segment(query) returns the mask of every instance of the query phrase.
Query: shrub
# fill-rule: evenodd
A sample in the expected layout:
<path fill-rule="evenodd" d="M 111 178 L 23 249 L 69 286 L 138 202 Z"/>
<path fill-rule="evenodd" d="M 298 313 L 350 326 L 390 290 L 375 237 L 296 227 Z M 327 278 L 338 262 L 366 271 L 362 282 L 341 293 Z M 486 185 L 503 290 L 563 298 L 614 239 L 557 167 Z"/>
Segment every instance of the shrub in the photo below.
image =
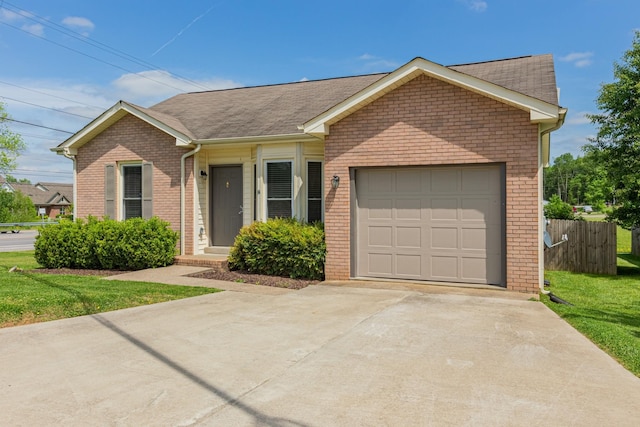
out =
<path fill-rule="evenodd" d="M 46 226 L 40 230 L 35 242 L 35 257 L 37 262 L 47 268 L 80 268 L 134 270 L 164 266 L 171 264 L 175 255 L 178 234 L 169 228 L 169 224 L 157 218 L 146 220 L 138 218 L 121 221 L 106 219 L 101 221 L 91 216 L 86 222 L 80 219 L 76 221 L 61 220 L 59 224 Z"/>
<path fill-rule="evenodd" d="M 558 195 L 553 195 L 550 199 L 549 203 L 544 206 L 544 214 L 547 219 L 557 219 L 574 220 L 575 216 L 573 212 L 573 207 L 567 203 L 563 202 Z"/>
<path fill-rule="evenodd" d="M 241 229 L 230 251 L 229 260 L 229 267 L 233 270 L 243 270 L 260 274 L 319 280 L 323 279 L 326 248 L 322 223 L 305 224 L 293 219 L 278 219 L 270 219 L 266 222 L 256 222 Z"/>

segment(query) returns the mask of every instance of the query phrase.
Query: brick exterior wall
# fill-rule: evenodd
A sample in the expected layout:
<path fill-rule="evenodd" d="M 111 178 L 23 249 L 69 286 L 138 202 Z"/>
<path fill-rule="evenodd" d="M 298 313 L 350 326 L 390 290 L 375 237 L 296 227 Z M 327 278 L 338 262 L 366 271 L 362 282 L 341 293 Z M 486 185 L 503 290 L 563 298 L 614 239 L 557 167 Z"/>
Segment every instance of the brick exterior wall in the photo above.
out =
<path fill-rule="evenodd" d="M 105 164 L 118 164 L 125 161 L 144 161 L 153 163 L 153 215 L 169 222 L 173 230 L 180 232 L 180 158 L 188 149 L 176 147 L 174 138 L 132 115 L 126 115 L 116 123 L 77 150 L 77 187 L 76 216 L 82 218 L 92 215 L 101 218 L 105 211 Z M 185 166 L 187 174 L 186 197 L 186 223 L 185 250 L 187 255 L 193 253 L 193 189 L 193 157 L 188 157 Z M 120 176 L 119 169 L 116 173 L 117 203 L 117 211 L 119 214 L 121 205 Z"/>
<path fill-rule="evenodd" d="M 414 79 L 333 125 L 325 141 L 325 223 L 327 250 L 325 273 L 328 280 L 345 280 L 352 276 L 350 269 L 351 258 L 350 235 L 350 189 L 347 181 L 350 167 L 456 165 L 499 162 L 506 164 L 506 273 L 507 289 L 535 293 L 539 292 L 538 195 L 538 127 L 529 121 L 529 113 L 460 88 L 423 75 Z M 343 178 L 338 190 L 332 190 L 330 181 L 333 174 Z"/>

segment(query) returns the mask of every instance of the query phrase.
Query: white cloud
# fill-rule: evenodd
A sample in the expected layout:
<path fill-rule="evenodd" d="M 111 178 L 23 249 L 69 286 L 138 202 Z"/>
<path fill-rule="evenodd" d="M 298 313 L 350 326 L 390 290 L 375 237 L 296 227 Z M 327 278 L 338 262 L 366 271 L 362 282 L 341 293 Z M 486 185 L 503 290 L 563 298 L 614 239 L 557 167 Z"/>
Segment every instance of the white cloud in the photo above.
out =
<path fill-rule="evenodd" d="M 594 55 L 593 52 L 574 52 L 568 54 L 564 56 L 559 57 L 559 60 L 562 61 L 572 63 L 577 67 L 581 68 L 592 64 L 592 59 Z"/>
<path fill-rule="evenodd" d="M 90 20 L 84 17 L 68 16 L 63 19 L 62 22 L 65 25 L 75 30 L 82 31 L 83 36 L 88 36 L 90 31 L 91 31 L 95 28 L 95 24 Z"/>
<path fill-rule="evenodd" d="M 469 8 L 474 11 L 479 12 L 485 12 L 488 7 L 488 6 L 487 2 L 478 0 L 473 0 L 467 3 L 469 3 Z"/>
<path fill-rule="evenodd" d="M 396 68 L 400 65 L 393 61 L 388 60 L 373 55 L 367 54 L 363 54 L 356 59 L 363 63 L 363 69 L 367 72 L 387 72 Z"/>
<path fill-rule="evenodd" d="M 481 13 L 486 11 L 488 7 L 488 3 L 486 1 L 480 0 L 458 0 L 458 2 L 463 4 L 467 6 L 467 8 L 475 12 Z"/>
<path fill-rule="evenodd" d="M 44 33 L 44 27 L 40 24 L 26 24 L 22 25 L 21 29 L 28 32 L 33 35 L 38 36 L 42 36 Z"/>
<path fill-rule="evenodd" d="M 591 121 L 588 117 L 588 115 L 593 113 L 586 112 L 582 111 L 584 112 L 569 113 L 567 119 L 565 123 L 567 125 L 580 125 L 589 124 L 592 122 Z"/>
<path fill-rule="evenodd" d="M 121 95 L 120 98 L 144 105 L 148 105 L 182 92 L 190 92 L 208 90 L 226 89 L 240 86 L 241 85 L 231 80 L 212 78 L 214 79 L 196 81 L 195 83 L 178 78 L 163 70 L 153 70 L 132 74 L 124 74 L 112 83 Z"/>

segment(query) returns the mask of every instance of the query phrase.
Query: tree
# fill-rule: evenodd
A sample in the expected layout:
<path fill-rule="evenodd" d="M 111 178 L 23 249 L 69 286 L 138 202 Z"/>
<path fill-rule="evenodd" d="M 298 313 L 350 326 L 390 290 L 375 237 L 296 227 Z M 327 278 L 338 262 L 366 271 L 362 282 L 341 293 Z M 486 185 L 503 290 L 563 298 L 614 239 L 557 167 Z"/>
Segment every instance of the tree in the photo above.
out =
<path fill-rule="evenodd" d="M 10 192 L 0 188 L 0 223 L 15 222 L 27 222 L 34 221 L 37 217 L 35 206 L 30 198 L 20 192 Z"/>
<path fill-rule="evenodd" d="M 589 116 L 591 120 L 598 128 L 597 134 L 584 149 L 596 152 L 602 161 L 615 193 L 618 203 L 610 217 L 625 228 L 640 227 L 640 32 L 636 31 L 631 49 L 625 52 L 620 63 L 614 63 L 614 82 L 603 84 L 600 89 L 596 104 L 601 113 Z"/>
<path fill-rule="evenodd" d="M 555 219 L 574 220 L 575 217 L 572 206 L 562 201 L 558 195 L 554 194 L 550 199 L 549 203 L 544 206 L 544 214 L 547 219 Z"/>
<path fill-rule="evenodd" d="M 26 146 L 20 135 L 12 132 L 8 127 L 7 122 L 9 121 L 10 117 L 4 108 L 4 104 L 0 103 L 0 174 L 4 174 L 16 168 L 16 158 L 25 150 Z"/>
<path fill-rule="evenodd" d="M 31 184 L 30 180 L 26 178 L 19 179 L 9 174 L 7 174 L 5 178 L 7 183 L 22 183 Z"/>

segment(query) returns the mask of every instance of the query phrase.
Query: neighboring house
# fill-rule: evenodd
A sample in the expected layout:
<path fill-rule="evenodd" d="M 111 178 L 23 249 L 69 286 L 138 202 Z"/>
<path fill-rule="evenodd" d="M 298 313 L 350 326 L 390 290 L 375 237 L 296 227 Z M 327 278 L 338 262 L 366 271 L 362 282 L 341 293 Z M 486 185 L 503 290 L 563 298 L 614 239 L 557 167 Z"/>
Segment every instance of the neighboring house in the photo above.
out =
<path fill-rule="evenodd" d="M 51 219 L 55 219 L 59 215 L 70 214 L 73 201 L 73 184 L 59 183 L 51 183 L 39 182 L 35 184 L 8 182 L 5 181 L 0 184 L 1 188 L 11 192 L 18 191 L 27 196 L 31 199 L 38 213 L 42 212 Z"/>
<path fill-rule="evenodd" d="M 241 226 L 276 216 L 292 216 L 309 221 L 322 220 L 325 224 L 327 251 L 325 271 L 326 279 L 375 278 L 485 284 L 526 292 L 538 292 L 543 278 L 542 167 L 548 163 L 550 133 L 562 125 L 566 112 L 558 103 L 552 55 L 541 55 L 445 67 L 418 57 L 390 73 L 176 95 L 148 109 L 121 101 L 53 150 L 74 160 L 77 217 L 108 215 L 114 218 L 160 216 L 181 233 L 181 254 L 198 254 L 213 246 L 229 247 Z"/>

